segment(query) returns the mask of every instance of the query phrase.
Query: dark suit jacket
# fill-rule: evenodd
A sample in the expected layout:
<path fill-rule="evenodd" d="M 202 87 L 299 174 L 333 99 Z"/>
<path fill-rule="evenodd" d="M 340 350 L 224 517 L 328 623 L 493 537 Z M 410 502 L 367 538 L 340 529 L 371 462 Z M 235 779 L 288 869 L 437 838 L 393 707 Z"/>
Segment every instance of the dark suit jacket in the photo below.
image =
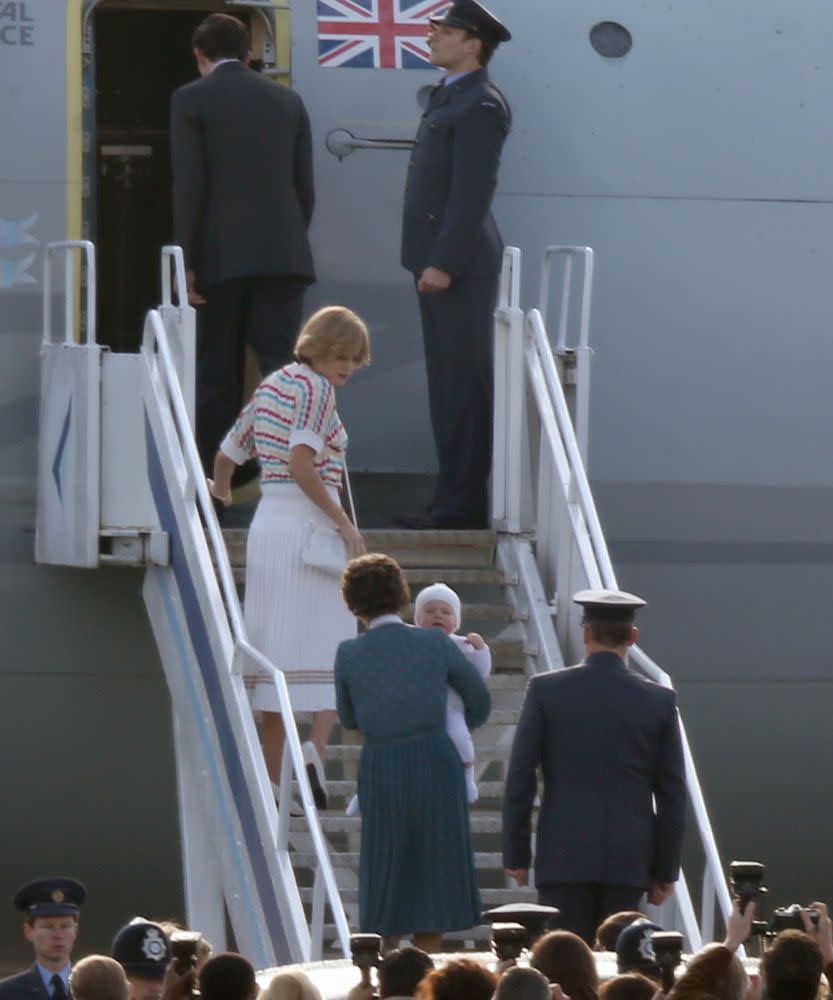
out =
<path fill-rule="evenodd" d="M 0 980 L 0 1000 L 50 1000 L 49 994 L 38 971 L 37 966 L 33 964 L 31 968 L 19 974 Z"/>
<path fill-rule="evenodd" d="M 235 277 L 294 275 L 314 281 L 314 269 L 307 233 L 313 210 L 314 198 L 310 125 L 302 100 L 293 90 L 266 79 L 237 61 L 220 65 L 209 75 L 175 90 L 171 105 L 171 139 L 173 184 L 174 240 L 183 247 L 187 267 L 196 272 L 198 286 L 204 289 Z"/>
<path fill-rule="evenodd" d="M 544 788 L 537 830 L 535 869 L 537 885 L 555 882 L 593 882 L 647 888 L 652 881 L 673 882 L 678 877 L 686 798 L 683 754 L 674 692 L 632 674 L 617 654 L 604 652 L 589 656 L 583 665 L 534 677 L 529 684 L 515 737 L 505 788 L 503 826 L 505 868 L 529 868 L 531 853 L 531 811 L 536 789 L 536 768 L 542 767 Z"/>
<path fill-rule="evenodd" d="M 409 166 L 404 200 L 401 263 L 407 269 L 418 275 L 428 266 L 434 266 L 454 276 L 489 277 L 500 272 L 503 242 L 491 212 L 491 204 L 496 184 L 501 151 L 511 123 L 510 111 L 504 97 L 482 69 L 468 74 L 448 86 L 441 85 L 434 90 L 421 122 Z"/>

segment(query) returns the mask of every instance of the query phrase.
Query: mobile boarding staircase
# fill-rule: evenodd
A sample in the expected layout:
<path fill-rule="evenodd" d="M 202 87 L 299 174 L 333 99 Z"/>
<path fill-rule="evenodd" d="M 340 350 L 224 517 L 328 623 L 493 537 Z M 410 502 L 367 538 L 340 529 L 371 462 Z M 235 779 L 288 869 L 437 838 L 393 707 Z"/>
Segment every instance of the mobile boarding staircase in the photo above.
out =
<path fill-rule="evenodd" d="M 85 241 L 49 245 L 45 273 L 36 559 L 40 562 L 91 568 L 110 563 L 145 567 L 144 595 L 172 697 L 188 923 L 223 948 L 226 906 L 238 946 L 259 968 L 320 958 L 325 946 L 349 954 L 348 912 L 356 914 L 359 818 L 315 811 L 295 727 L 288 727 L 279 806 L 274 803 L 242 677 L 253 665 L 275 682 L 286 719 L 291 716 L 284 676 L 247 642 L 234 575 L 242 576 L 243 532 L 220 532 L 192 434 L 194 397 L 194 310 L 173 302 L 172 268 L 178 289 L 186 286 L 180 248 L 166 246 L 162 253 L 162 306 L 148 313 L 140 354 L 116 355 L 95 342 L 95 249 Z M 488 581 L 499 588 L 504 606 L 479 605 L 505 627 L 490 643 L 498 670 L 490 681 L 496 706 L 490 724 L 475 735 L 482 799 L 471 816 L 476 855 L 486 905 L 529 896 L 504 880 L 497 842 L 502 779 L 527 676 L 581 660 L 580 621 L 568 595 L 581 588 L 617 586 L 585 471 L 589 399 L 589 321 L 593 255 L 589 248 L 551 247 L 544 255 L 539 306 L 525 314 L 520 306 L 520 250 L 506 249 L 496 320 L 495 451 L 492 494 L 494 533 L 368 532 L 368 545 L 415 562 L 408 572 L 413 584 L 432 582 L 452 551 L 464 568 L 441 571 L 447 582 Z M 688 788 L 700 851 L 695 865 L 703 878 L 699 920 L 684 877 L 657 917 L 663 926 L 684 931 L 690 951 L 713 937 L 716 906 L 725 918 L 731 903 L 684 730 Z M 545 332 L 551 267 L 556 258 L 564 264 L 555 350 Z M 53 260 L 63 256 L 63 337 L 53 339 Z M 349 798 L 359 746 L 332 746 L 331 757 L 341 758 L 345 780 L 328 783 Z M 669 677 L 635 646 L 630 666 L 668 687 Z M 579 309 L 570 308 L 574 262 L 583 263 Z M 79 257 L 86 270 L 86 301 L 75 302 Z M 305 817 L 289 818 L 293 777 Z M 579 328 L 575 349 L 566 345 L 571 327 Z M 509 669 L 501 669 L 501 656 L 514 658 Z M 467 621 L 479 614 L 467 601 Z"/>

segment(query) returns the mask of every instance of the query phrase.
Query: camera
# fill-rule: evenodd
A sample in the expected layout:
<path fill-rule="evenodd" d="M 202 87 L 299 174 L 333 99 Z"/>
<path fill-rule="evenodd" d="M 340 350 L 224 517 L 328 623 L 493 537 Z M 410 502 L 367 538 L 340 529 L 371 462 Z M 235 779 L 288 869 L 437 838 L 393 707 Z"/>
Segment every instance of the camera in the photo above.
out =
<path fill-rule="evenodd" d="M 492 927 L 491 944 L 492 950 L 499 962 L 514 961 L 518 959 L 525 946 L 527 938 L 527 931 L 520 923 L 494 923 Z"/>
<path fill-rule="evenodd" d="M 559 910 L 554 907 L 533 903 L 518 903 L 516 904 L 505 904 L 483 912 L 481 916 L 484 922 L 493 923 L 502 923 L 509 922 L 521 925 L 525 931 L 524 947 L 531 948 L 537 939 L 547 931 L 553 919 L 559 915 Z"/>
<path fill-rule="evenodd" d="M 747 904 L 768 891 L 762 884 L 765 873 L 765 866 L 759 862 L 749 861 L 732 861 L 730 867 L 730 879 L 732 894 L 738 898 L 741 914 L 745 911 Z"/>
<path fill-rule="evenodd" d="M 662 975 L 662 990 L 667 994 L 675 984 L 675 971 L 680 963 L 683 945 L 683 935 L 679 932 L 671 931 L 665 932 L 657 931 L 652 934 L 651 941 L 654 952 L 656 964 L 660 967 Z"/>
<path fill-rule="evenodd" d="M 177 975 L 181 976 L 190 971 L 195 971 L 198 963 L 198 948 L 202 935 L 198 932 L 183 930 L 178 930 L 171 933 L 169 940 L 171 952 L 174 964 L 174 970 Z M 194 975 L 189 988 L 190 995 L 197 998 L 200 994 L 199 987 Z"/>
<path fill-rule="evenodd" d="M 777 908 L 773 911 L 770 932 L 774 935 L 788 929 L 805 930 L 801 915 L 801 906 L 795 903 L 788 907 Z M 808 915 L 814 927 L 819 927 L 819 912 L 814 909 L 808 909 Z"/>
<path fill-rule="evenodd" d="M 353 963 L 361 971 L 361 986 L 366 987 L 371 987 L 370 972 L 371 968 L 378 966 L 381 961 L 382 936 L 372 933 L 355 934 L 350 936 L 351 955 Z"/>

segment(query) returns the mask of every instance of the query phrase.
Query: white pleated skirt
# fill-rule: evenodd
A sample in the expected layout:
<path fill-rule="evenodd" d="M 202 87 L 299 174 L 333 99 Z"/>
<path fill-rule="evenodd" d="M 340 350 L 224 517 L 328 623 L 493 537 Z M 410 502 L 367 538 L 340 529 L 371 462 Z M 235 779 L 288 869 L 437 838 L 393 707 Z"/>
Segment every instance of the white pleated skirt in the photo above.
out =
<path fill-rule="evenodd" d="M 344 605 L 338 578 L 308 567 L 302 561 L 301 554 L 314 526 L 332 527 L 332 521 L 295 484 L 265 485 L 248 536 L 244 616 L 250 642 L 284 673 L 294 712 L 311 712 L 335 708 L 334 669 L 335 653 L 340 642 L 357 635 L 357 621 Z M 256 710 L 279 711 L 277 695 L 272 681 L 257 681 L 251 690 L 251 705 Z M 331 489 L 332 497 L 338 501 L 337 490 Z"/>

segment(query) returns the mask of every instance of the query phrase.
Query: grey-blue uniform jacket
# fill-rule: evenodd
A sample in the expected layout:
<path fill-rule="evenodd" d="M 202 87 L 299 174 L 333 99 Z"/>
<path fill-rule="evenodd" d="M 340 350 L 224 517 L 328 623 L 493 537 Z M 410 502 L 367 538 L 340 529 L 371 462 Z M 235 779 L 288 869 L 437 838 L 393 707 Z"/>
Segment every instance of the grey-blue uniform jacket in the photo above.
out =
<path fill-rule="evenodd" d="M 433 91 L 419 128 L 409 166 L 404 199 L 401 260 L 403 267 L 418 275 L 429 265 L 454 276 L 487 277 L 500 273 L 503 242 L 491 212 L 491 202 L 495 190 L 501 151 L 511 123 L 511 114 L 506 100 L 489 78 L 484 68 L 469 73 L 447 86 L 441 84 Z"/>
<path fill-rule="evenodd" d="M 672 883 L 678 878 L 686 799 L 683 756 L 675 692 L 634 675 L 616 653 L 603 652 L 590 655 L 583 665 L 537 676 L 530 681 L 516 732 L 505 788 L 503 830 L 505 868 L 529 868 L 531 855 L 531 814 L 539 765 L 543 772 L 543 795 L 537 829 L 535 868 L 536 884 L 588 882 L 646 888 L 654 881 Z"/>
<path fill-rule="evenodd" d="M 39 972 L 36 963 L 32 967 L 21 973 L 0 980 L 0 1000 L 50 1000 L 50 995 Z"/>

